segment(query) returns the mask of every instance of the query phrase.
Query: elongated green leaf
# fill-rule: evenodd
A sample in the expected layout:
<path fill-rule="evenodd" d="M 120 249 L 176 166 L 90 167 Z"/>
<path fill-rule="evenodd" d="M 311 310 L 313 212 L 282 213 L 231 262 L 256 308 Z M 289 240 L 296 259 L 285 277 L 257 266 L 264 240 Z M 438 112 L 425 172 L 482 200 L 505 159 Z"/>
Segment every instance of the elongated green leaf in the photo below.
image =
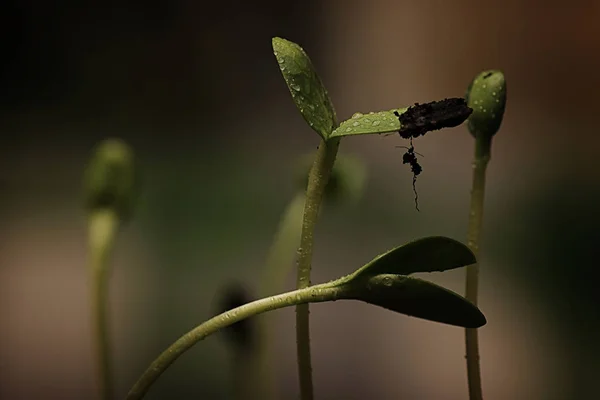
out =
<path fill-rule="evenodd" d="M 349 119 L 342 122 L 338 128 L 334 130 L 330 137 L 339 137 L 353 135 L 390 133 L 399 131 L 400 127 L 399 117 L 394 114 L 394 112 L 402 113 L 408 109 L 406 108 L 401 109 L 394 109 L 387 111 L 371 112 L 366 114 L 356 113 Z"/>
<path fill-rule="evenodd" d="M 479 309 L 460 295 L 429 282 L 408 276 L 413 273 L 443 271 L 476 263 L 475 255 L 463 244 L 450 238 L 437 236 L 417 240 L 391 250 L 377 257 L 353 273 L 349 275 L 325 284 L 326 287 L 336 287 L 341 290 L 340 299 L 350 299 L 359 300 L 411 316 L 448 324 L 471 328 L 478 328 L 487 322 Z"/>
<path fill-rule="evenodd" d="M 325 141 L 330 135 L 337 125 L 335 111 L 328 94 L 310 59 L 304 50 L 297 44 L 282 38 L 274 37 L 271 43 L 281 71 L 295 103 L 300 112 L 311 128 L 317 132 Z"/>
<path fill-rule="evenodd" d="M 466 266 L 476 262 L 476 258 L 466 245 L 451 238 L 439 236 L 434 236 L 416 240 L 395 248 L 377 257 L 347 277 L 352 280 L 382 274 L 393 274 L 406 275 L 423 272 L 439 272 Z"/>
<path fill-rule="evenodd" d="M 381 274 L 367 279 L 363 288 L 354 287 L 352 298 L 358 300 L 407 315 L 431 321 L 468 328 L 478 328 L 486 324 L 486 319 L 482 312 L 474 305 L 461 296 L 438 285 L 416 278 L 401 275 Z"/>

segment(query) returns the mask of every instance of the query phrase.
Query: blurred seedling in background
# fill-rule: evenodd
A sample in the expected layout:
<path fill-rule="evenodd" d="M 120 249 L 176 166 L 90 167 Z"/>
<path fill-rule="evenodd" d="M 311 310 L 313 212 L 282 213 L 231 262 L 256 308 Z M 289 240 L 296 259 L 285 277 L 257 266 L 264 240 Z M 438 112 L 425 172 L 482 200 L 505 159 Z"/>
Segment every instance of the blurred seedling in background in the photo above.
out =
<path fill-rule="evenodd" d="M 84 198 L 88 221 L 88 257 L 91 291 L 91 309 L 97 367 L 98 381 L 100 396 L 103 400 L 114 399 L 111 349 L 108 325 L 108 312 L 107 308 L 108 280 L 110 269 L 110 257 L 119 228 L 131 217 L 138 192 L 139 175 L 135 165 L 133 153 L 127 144 L 119 139 L 107 139 L 99 144 L 95 149 L 85 172 L 84 185 Z"/>
<path fill-rule="evenodd" d="M 154 360 L 130 390 L 126 399 L 141 399 L 165 370 L 179 357 L 199 341 L 223 329 L 235 354 L 253 355 L 246 359 L 253 372 L 262 371 L 260 377 L 249 379 L 248 369 L 235 374 L 248 380 L 235 380 L 239 399 L 257 392 L 264 399 L 271 397 L 269 376 L 263 376 L 267 359 L 260 343 L 268 337 L 269 324 L 253 324 L 249 319 L 270 311 L 291 306 L 296 306 L 296 329 L 298 368 L 301 400 L 313 400 L 313 392 L 309 326 L 309 303 L 343 300 L 357 300 L 421 319 L 472 329 L 483 326 L 487 321 L 477 306 L 460 295 L 427 281 L 410 276 L 415 273 L 440 272 L 475 264 L 475 253 L 465 245 L 451 238 L 434 236 L 418 239 L 384 252 L 351 273 L 329 282 L 312 285 L 310 279 L 315 229 L 324 200 L 332 200 L 332 204 L 339 205 L 341 200 L 358 199 L 364 193 L 366 170 L 357 162 L 336 161 L 341 140 L 347 137 L 397 132 L 411 143 L 403 160 L 410 165 L 415 177 L 421 172 L 411 140 L 430 131 L 457 126 L 466 120 L 473 111 L 462 98 L 454 98 L 408 107 L 368 113 L 357 113 L 339 124 L 329 95 L 305 51 L 296 44 L 281 38 L 274 38 L 272 42 L 274 53 L 294 103 L 307 123 L 320 136 L 320 143 L 311 163 L 307 178 L 300 179 L 301 190 L 292 200 L 283 215 L 267 259 L 258 300 L 253 300 L 242 286 L 229 286 L 223 291 L 218 314 L 183 335 Z M 131 191 L 124 189 L 134 187 L 133 169 L 128 169 L 131 151 L 122 151 L 116 174 L 124 178 L 109 186 L 111 195 L 96 196 L 102 205 L 109 204 L 111 219 L 127 213 Z M 294 261 L 294 248 L 296 252 L 297 289 L 281 293 L 284 279 Z M 105 173 L 107 182 L 116 179 L 112 173 Z M 256 357 L 251 349 L 261 349 Z M 100 346 L 107 355 L 107 346 Z M 96 254 L 91 245 L 90 254 Z"/>

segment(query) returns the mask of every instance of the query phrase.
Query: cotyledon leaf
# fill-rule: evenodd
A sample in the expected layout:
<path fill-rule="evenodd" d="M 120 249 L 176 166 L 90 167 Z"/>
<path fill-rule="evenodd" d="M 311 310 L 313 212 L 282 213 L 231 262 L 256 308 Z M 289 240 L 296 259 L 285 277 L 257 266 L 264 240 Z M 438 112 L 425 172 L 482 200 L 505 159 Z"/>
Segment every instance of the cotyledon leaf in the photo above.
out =
<path fill-rule="evenodd" d="M 273 50 L 284 78 L 294 101 L 301 114 L 312 129 L 316 132 L 326 141 L 337 125 L 335 111 L 329 95 L 306 52 L 298 44 L 276 36 L 272 41 Z"/>
<path fill-rule="evenodd" d="M 479 134 L 491 137 L 498 131 L 502 122 L 505 109 L 506 99 L 506 81 L 503 73 L 498 70 L 490 70 L 482 72 L 475 77 L 467 90 L 466 97 L 469 105 L 474 111 L 467 121 L 467 125 L 470 132 L 475 137 Z"/>
<path fill-rule="evenodd" d="M 85 205 L 91 211 L 99 209 L 111 209 L 117 212 L 122 220 L 130 217 L 139 193 L 140 178 L 133 151 L 129 145 L 119 138 L 110 138 L 102 141 L 96 145 L 94 152 L 85 170 L 84 187 Z"/>
<path fill-rule="evenodd" d="M 380 134 L 400 131 L 400 123 L 398 117 L 395 112 L 401 113 L 405 112 L 408 108 L 402 108 L 400 109 L 394 109 L 387 111 L 371 112 L 366 114 L 356 113 L 349 119 L 341 123 L 340 126 L 333 131 L 330 137 L 339 137 L 352 135 L 371 134 Z"/>
<path fill-rule="evenodd" d="M 425 134 L 426 132 L 458 126 L 466 120 L 473 111 L 467 104 L 464 98 L 448 98 L 441 100 L 421 104 L 417 103 L 407 108 L 395 109 L 387 111 L 373 112 L 368 114 L 356 113 L 350 119 L 345 121 L 332 133 L 331 137 L 339 137 L 352 135 L 388 133 L 396 131 L 404 138 L 415 138 Z"/>
<path fill-rule="evenodd" d="M 363 301 L 370 304 L 375 305 L 410 316 L 441 323 L 468 328 L 478 328 L 486 324 L 486 319 L 483 313 L 474 305 L 463 297 L 454 292 L 432 283 L 421 279 L 401 275 L 387 274 L 381 274 L 372 277 L 365 281 L 363 285 L 353 285 L 346 298 Z"/>
<path fill-rule="evenodd" d="M 476 258 L 469 248 L 462 243 L 450 238 L 441 236 L 433 236 L 416 240 L 395 248 L 378 256 L 351 274 L 331 283 L 334 284 L 345 284 L 355 280 L 366 278 L 382 274 L 391 274 L 406 275 L 425 272 L 440 272 L 470 265 L 476 263 Z"/>

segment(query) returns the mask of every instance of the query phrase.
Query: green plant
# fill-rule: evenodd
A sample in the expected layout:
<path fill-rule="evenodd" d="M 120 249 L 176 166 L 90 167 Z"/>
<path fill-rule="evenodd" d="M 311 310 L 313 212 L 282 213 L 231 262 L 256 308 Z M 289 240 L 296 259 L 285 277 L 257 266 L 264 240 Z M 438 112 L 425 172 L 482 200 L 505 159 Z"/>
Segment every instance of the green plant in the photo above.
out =
<path fill-rule="evenodd" d="M 252 335 L 240 322 L 275 309 L 296 306 L 296 326 L 300 389 L 302 400 L 313 399 L 308 311 L 309 303 L 343 300 L 358 300 L 413 317 L 473 329 L 483 326 L 487 320 L 475 304 L 457 294 L 432 283 L 410 276 L 415 273 L 444 271 L 475 264 L 475 253 L 466 246 L 450 238 L 433 236 L 413 241 L 383 253 L 353 272 L 330 282 L 312 285 L 310 279 L 315 229 L 324 198 L 357 198 L 364 186 L 364 172 L 360 167 L 344 166 L 337 174 L 335 166 L 340 142 L 345 136 L 368 135 L 397 132 L 404 138 L 412 140 L 430 131 L 460 125 L 473 111 L 464 99 L 456 98 L 402 108 L 356 115 L 338 125 L 333 105 L 309 58 L 299 45 L 280 38 L 274 38 L 272 45 L 281 71 L 294 101 L 307 123 L 320 137 L 320 143 L 306 181 L 302 182 L 305 192 L 294 197 L 285 213 L 268 257 L 259 300 L 249 301 L 234 291 L 224 308 L 231 308 L 199 325 L 182 336 L 155 359 L 130 390 L 127 399 L 141 399 L 156 380 L 175 360 L 199 341 L 220 330 L 230 328 L 232 344 L 240 349 L 239 343 Z M 111 243 L 119 221 L 130 214 L 136 180 L 130 150 L 121 142 L 112 141 L 101 145 L 92 161 L 87 180 L 91 220 L 105 221 L 103 230 L 100 223 L 96 222 L 91 230 L 105 232 L 91 236 L 104 238 L 104 243 Z M 280 294 L 281 281 L 293 260 L 291 251 L 297 247 L 297 289 Z M 107 246 L 94 238 L 91 242 L 90 253 L 93 264 L 103 266 L 92 270 L 106 270 Z M 108 377 L 107 347 L 105 323 L 102 317 L 100 338 L 103 376 Z M 240 381 L 240 388 L 247 387 L 245 383 Z M 111 387 L 107 379 L 104 388 Z"/>
<path fill-rule="evenodd" d="M 492 139 L 499 129 L 503 118 L 506 100 L 506 83 L 502 71 L 491 70 L 482 72 L 475 77 L 467 90 L 466 98 L 473 111 L 467 122 L 468 129 L 475 140 L 475 148 L 473 166 L 473 177 L 467 241 L 468 247 L 478 256 L 480 235 L 483 218 L 486 169 L 491 156 L 491 149 Z M 471 400 L 483 400 L 479 361 L 478 330 L 466 328 L 465 334 L 467 369 L 469 396 Z M 477 305 L 479 266 L 477 262 L 467 267 L 466 278 L 466 298 L 474 304 Z"/>
<path fill-rule="evenodd" d="M 138 178 L 131 149 L 120 139 L 109 139 L 100 143 L 96 148 L 85 173 L 84 186 L 85 205 L 88 217 L 88 251 L 91 292 L 91 299 L 96 351 L 98 366 L 99 383 L 101 398 L 107 400 L 113 398 L 113 386 L 111 372 L 110 344 L 107 317 L 107 301 L 109 261 L 115 238 L 120 225 L 130 217 L 137 193 L 136 188 Z"/>
<path fill-rule="evenodd" d="M 442 271 L 461 267 L 474 263 L 475 259 L 471 251 L 464 245 L 454 240 L 443 237 L 427 237 L 393 249 L 377 257 L 353 273 L 330 282 L 260 299 L 233 309 L 212 318 L 193 329 L 181 337 L 156 358 L 128 393 L 128 400 L 140 399 L 161 374 L 181 355 L 199 341 L 220 330 L 245 319 L 265 312 L 296 305 L 341 300 L 358 300 L 422 319 L 464 327 L 480 327 L 486 323 L 486 319 L 479 309 L 457 294 L 427 281 L 408 276 L 412 273 Z"/>
<path fill-rule="evenodd" d="M 259 294 L 263 297 L 279 293 L 283 290 L 285 279 L 291 270 L 301 234 L 306 194 L 308 172 L 311 168 L 314 154 L 303 157 L 296 165 L 295 172 L 298 191 L 286 208 L 282 217 L 266 260 Z M 325 201 L 336 206 L 344 204 L 355 205 L 363 194 L 366 180 L 366 168 L 359 160 L 349 156 L 342 155 L 337 158 L 324 194 Z M 262 390 L 260 398 L 265 399 L 274 398 L 269 374 L 271 333 L 272 329 L 266 314 L 261 318 L 257 328 L 259 337 L 257 363 L 261 372 Z"/>

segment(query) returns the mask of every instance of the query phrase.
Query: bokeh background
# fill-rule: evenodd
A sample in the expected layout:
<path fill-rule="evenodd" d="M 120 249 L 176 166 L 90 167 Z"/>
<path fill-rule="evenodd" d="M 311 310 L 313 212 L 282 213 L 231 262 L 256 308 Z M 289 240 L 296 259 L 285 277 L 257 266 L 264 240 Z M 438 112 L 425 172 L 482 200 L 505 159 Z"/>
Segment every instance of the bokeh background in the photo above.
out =
<path fill-rule="evenodd" d="M 600 104 L 600 2 L 591 0 L 552 1 L 429 1 L 355 0 L 253 1 L 59 1 L 5 0 L 0 7 L 0 189 L 0 398 L 5 399 L 94 399 L 95 392 L 86 267 L 86 222 L 81 200 L 82 170 L 95 143 L 108 136 L 120 136 L 133 146 L 144 172 L 144 188 L 134 220 L 121 233 L 115 255 L 110 300 L 118 391 L 121 398 L 154 357 L 187 330 L 214 314 L 215 297 L 223 286 L 236 280 L 254 289 L 281 214 L 298 189 L 292 181 L 293 161 L 314 150 L 319 141 L 296 110 L 272 54 L 271 37 L 281 36 L 301 44 L 311 57 L 334 101 L 340 120 L 357 112 L 374 111 L 462 95 L 473 76 L 483 69 L 502 68 L 508 80 L 508 100 L 504 123 L 495 139 L 489 168 L 481 262 L 481 307 L 490 322 L 480 332 L 484 392 L 487 400 L 556 400 L 597 398 L 600 367 L 600 298 L 597 284 L 600 189 L 598 111 Z M 417 183 L 421 212 L 414 209 L 410 170 L 401 161 L 403 143 L 397 136 L 344 139 L 340 152 L 362 159 L 369 171 L 367 193 L 355 207 L 325 207 L 317 232 L 313 282 L 321 282 L 349 272 L 390 247 L 426 235 L 445 235 L 461 240 L 466 237 L 473 141 L 464 126 L 427 135 L 416 142 L 424 170 Z M 318 399 L 465 399 L 467 395 L 462 329 L 413 319 L 356 302 L 314 305 L 311 309 L 315 388 Z M 230 399 L 232 353 L 217 335 L 199 344 L 174 364 L 149 392 L 148 399 Z M 281 399 L 297 397 L 293 308 L 277 311 L 275 374 Z M 464 289 L 464 269 L 426 277 L 461 293 Z"/>

